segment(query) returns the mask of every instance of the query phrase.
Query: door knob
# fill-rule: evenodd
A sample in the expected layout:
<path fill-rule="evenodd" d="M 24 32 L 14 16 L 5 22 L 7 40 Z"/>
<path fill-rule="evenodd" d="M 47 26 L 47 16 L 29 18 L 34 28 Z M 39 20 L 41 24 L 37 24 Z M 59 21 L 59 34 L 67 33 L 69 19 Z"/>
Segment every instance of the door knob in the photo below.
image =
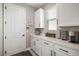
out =
<path fill-rule="evenodd" d="M 26 35 L 23 34 L 22 36 L 24 37 Z"/>

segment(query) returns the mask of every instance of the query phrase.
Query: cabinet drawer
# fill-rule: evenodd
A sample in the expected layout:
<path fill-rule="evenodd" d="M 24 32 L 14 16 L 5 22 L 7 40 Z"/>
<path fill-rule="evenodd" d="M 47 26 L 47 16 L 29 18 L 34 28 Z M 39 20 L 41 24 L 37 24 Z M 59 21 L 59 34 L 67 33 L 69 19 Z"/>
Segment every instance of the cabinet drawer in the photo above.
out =
<path fill-rule="evenodd" d="M 72 56 L 79 56 L 79 51 L 74 50 L 70 50 L 69 55 Z"/>
<path fill-rule="evenodd" d="M 70 50 L 67 49 L 67 48 L 57 45 L 55 45 L 55 50 L 63 53 L 64 54 L 68 55 L 70 51 Z"/>
<path fill-rule="evenodd" d="M 63 46 L 57 45 L 55 45 L 55 50 L 63 53 L 70 56 L 79 56 L 79 51 L 74 50 Z"/>
<path fill-rule="evenodd" d="M 42 39 L 43 42 L 42 43 L 48 46 L 52 45 L 51 42 L 50 42 L 43 40 Z"/>

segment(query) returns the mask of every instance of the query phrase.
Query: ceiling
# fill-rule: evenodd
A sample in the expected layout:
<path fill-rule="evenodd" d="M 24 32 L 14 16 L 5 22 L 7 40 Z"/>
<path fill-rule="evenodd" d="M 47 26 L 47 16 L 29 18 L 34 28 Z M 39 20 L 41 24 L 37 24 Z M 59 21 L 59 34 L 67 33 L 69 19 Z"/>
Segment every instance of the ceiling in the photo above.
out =
<path fill-rule="evenodd" d="M 47 3 L 25 3 L 29 6 L 37 9 L 45 5 Z"/>

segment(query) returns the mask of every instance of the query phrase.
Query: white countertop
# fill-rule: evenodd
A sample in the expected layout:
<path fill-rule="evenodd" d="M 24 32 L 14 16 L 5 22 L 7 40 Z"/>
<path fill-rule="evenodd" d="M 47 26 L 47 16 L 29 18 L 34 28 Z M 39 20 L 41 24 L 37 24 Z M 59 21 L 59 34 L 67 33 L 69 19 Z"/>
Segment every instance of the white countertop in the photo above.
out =
<path fill-rule="evenodd" d="M 48 37 L 37 35 L 31 34 L 32 36 L 43 39 L 44 40 L 54 43 L 67 47 L 72 49 L 77 50 L 79 51 L 79 44 L 71 43 L 67 41 L 65 41 L 61 39 L 54 38 Z"/>

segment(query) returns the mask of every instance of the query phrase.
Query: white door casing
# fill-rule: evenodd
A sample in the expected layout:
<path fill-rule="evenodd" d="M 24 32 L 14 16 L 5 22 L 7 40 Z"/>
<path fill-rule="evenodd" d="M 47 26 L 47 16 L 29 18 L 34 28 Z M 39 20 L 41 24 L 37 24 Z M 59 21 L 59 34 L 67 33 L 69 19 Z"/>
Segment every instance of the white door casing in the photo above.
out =
<path fill-rule="evenodd" d="M 2 22 L 3 22 L 2 19 L 2 3 L 0 3 L 0 57 L 2 54 L 2 50 L 3 38 L 2 34 L 3 35 L 2 31 L 3 33 Z"/>
<path fill-rule="evenodd" d="M 4 15 L 4 24 L 5 22 L 4 27 L 4 35 L 5 33 L 4 38 L 5 38 L 4 43 L 5 41 L 4 47 L 5 51 L 4 51 L 5 55 L 12 55 L 25 50 L 26 48 L 26 9 L 23 7 L 19 6 L 15 4 L 5 4 L 5 8 L 4 6 L 5 10 Z M 6 51 L 6 54 L 5 52 Z"/>

